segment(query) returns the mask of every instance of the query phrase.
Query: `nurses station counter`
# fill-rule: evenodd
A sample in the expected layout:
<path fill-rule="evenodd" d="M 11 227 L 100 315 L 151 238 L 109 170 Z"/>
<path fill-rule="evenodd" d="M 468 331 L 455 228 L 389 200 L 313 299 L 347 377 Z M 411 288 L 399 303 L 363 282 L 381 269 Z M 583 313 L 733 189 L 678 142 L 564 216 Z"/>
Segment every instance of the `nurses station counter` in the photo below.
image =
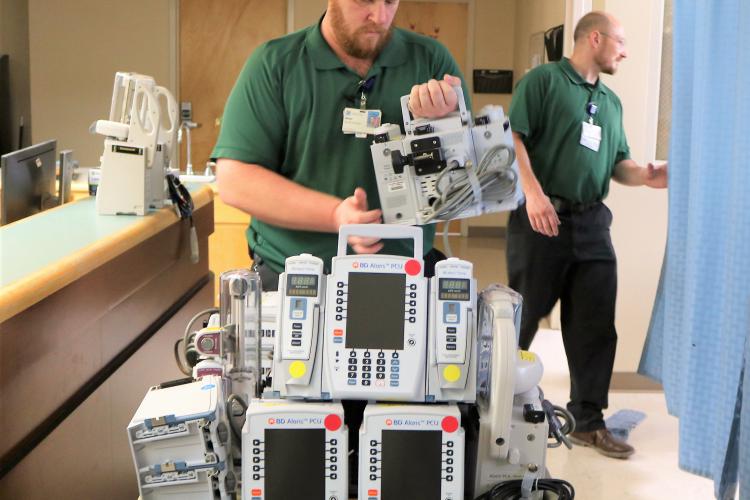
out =
<path fill-rule="evenodd" d="M 136 498 L 138 494 L 126 433 L 126 426 L 150 385 L 183 377 L 173 359 L 173 346 L 194 314 L 213 305 L 213 278 L 208 267 L 208 238 L 214 229 L 213 192 L 207 185 L 191 189 L 195 206 L 194 217 L 199 243 L 199 262 L 191 263 L 188 221 L 181 221 L 171 207 L 143 216 L 97 216 L 94 197 L 81 199 L 0 228 L 0 429 L 0 498 L 48 499 L 87 498 Z"/>

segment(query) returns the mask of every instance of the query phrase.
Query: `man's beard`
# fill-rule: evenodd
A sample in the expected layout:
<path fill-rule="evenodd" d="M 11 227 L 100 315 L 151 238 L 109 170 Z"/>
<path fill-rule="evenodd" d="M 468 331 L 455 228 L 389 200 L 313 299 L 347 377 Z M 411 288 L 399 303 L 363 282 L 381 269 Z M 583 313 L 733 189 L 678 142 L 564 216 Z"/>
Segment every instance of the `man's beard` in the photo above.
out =
<path fill-rule="evenodd" d="M 372 24 L 358 28 L 354 33 L 349 33 L 338 4 L 334 3 L 329 10 L 331 17 L 331 25 L 333 29 L 334 35 L 346 54 L 357 59 L 374 59 L 381 51 L 390 39 L 393 30 L 392 25 L 387 29 L 384 29 L 379 26 Z M 364 35 L 371 32 L 376 32 L 380 35 L 375 44 L 371 45 L 366 42 L 368 40 Z"/>

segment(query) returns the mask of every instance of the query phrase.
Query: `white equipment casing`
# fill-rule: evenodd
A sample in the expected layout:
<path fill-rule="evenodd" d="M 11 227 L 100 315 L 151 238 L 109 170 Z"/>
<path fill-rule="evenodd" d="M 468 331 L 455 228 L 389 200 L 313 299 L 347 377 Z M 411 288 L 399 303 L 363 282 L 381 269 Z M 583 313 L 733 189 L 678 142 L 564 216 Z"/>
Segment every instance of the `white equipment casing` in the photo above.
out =
<path fill-rule="evenodd" d="M 520 299 L 517 293 L 505 286 L 492 285 L 480 293 L 478 334 L 479 338 L 478 402 L 480 422 L 475 488 L 475 496 L 483 493 L 499 482 L 523 478 L 525 474 L 531 472 L 544 477 L 548 427 L 546 419 L 537 423 L 526 421 L 523 410 L 524 404 L 531 404 L 535 411 L 542 411 L 541 403 L 536 386 L 541 375 L 540 369 L 536 378 L 525 376 L 517 382 L 519 356 L 535 356 L 530 353 L 519 354 L 517 347 L 517 328 L 514 319 L 514 308 Z M 522 394 L 516 395 L 517 390 L 526 390 Z"/>
<path fill-rule="evenodd" d="M 285 272 L 279 276 L 279 312 L 276 330 L 272 383 L 274 397 L 321 400 L 322 366 L 323 359 L 322 339 L 325 299 L 325 283 L 322 260 L 309 254 L 303 254 L 287 258 L 285 264 Z"/>
<path fill-rule="evenodd" d="M 409 95 L 400 98 L 406 136 L 401 138 L 396 124 L 384 124 L 375 133 L 375 142 L 370 146 L 384 222 L 388 224 L 418 225 L 480 215 L 484 213 L 513 210 L 520 204 L 523 198 L 511 129 L 501 106 L 486 106 L 474 122 L 466 108 L 461 87 L 454 87 L 458 95 L 459 110 L 439 119 L 411 118 L 408 108 Z M 440 199 L 440 194 L 458 179 L 468 179 L 472 177 L 471 186 L 459 211 L 448 218 L 441 216 L 435 209 L 435 200 Z M 502 158 L 504 165 L 490 167 L 503 185 L 502 189 L 481 187 L 476 179 L 476 171 L 483 159 L 488 162 L 491 154 L 493 159 Z"/>
<path fill-rule="evenodd" d="M 461 420 L 460 412 L 455 405 L 391 405 L 369 404 L 365 409 L 359 433 L 359 452 L 358 499 L 386 500 L 391 497 L 406 498 L 431 498 L 445 500 L 462 500 L 464 490 L 464 456 L 465 434 L 460 424 Z"/>
<path fill-rule="evenodd" d="M 174 163 L 173 148 L 176 142 L 177 122 L 177 104 L 171 93 L 163 87 L 157 86 L 152 77 L 134 73 L 116 72 L 109 119 L 96 121 L 92 131 L 106 136 L 101 162 L 101 177 L 96 198 L 97 212 L 102 215 L 132 214 L 144 215 L 148 210 L 162 208 L 167 197 L 165 178 L 167 168 Z M 170 126 L 162 127 L 162 121 L 166 115 Z"/>
<path fill-rule="evenodd" d="M 422 244 L 422 228 L 367 224 L 342 226 L 339 234 L 338 255 L 332 259 L 332 271 L 328 278 L 324 346 L 323 389 L 333 400 L 344 399 L 423 402 L 425 398 L 425 385 L 427 334 L 427 279 L 423 277 Z M 347 238 L 352 235 L 388 239 L 412 239 L 414 244 L 414 258 L 384 255 L 346 255 Z"/>
<path fill-rule="evenodd" d="M 430 308 L 428 346 L 428 372 L 427 401 L 437 401 L 474 402 L 476 398 L 476 362 L 477 358 L 476 337 L 476 281 L 473 276 L 473 265 L 469 262 L 455 258 L 450 258 L 435 264 L 435 276 L 430 279 Z"/>
<path fill-rule="evenodd" d="M 336 500 L 346 500 L 348 496 L 348 431 L 344 423 L 344 413 L 341 404 L 259 400 L 255 400 L 250 403 L 242 433 L 242 468 L 243 486 L 242 500 L 259 500 L 285 498 L 310 498 Z"/>
<path fill-rule="evenodd" d="M 195 500 L 218 497 L 223 500 L 232 498 L 236 485 L 232 464 L 230 431 L 224 405 L 224 382 L 220 377 L 208 376 L 190 383 L 163 388 L 151 387 L 128 426 L 127 432 L 138 481 L 140 495 L 143 500 L 169 499 L 176 498 Z"/>

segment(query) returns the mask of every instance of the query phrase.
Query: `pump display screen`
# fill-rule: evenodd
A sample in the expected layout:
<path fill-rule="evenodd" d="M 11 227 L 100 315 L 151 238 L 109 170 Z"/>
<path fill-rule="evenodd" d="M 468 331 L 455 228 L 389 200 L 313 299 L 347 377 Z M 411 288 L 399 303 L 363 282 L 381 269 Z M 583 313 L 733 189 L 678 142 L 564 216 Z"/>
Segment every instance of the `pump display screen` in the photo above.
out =
<path fill-rule="evenodd" d="M 318 275 L 294 274 L 288 275 L 286 296 L 317 297 L 318 281 Z"/>
<path fill-rule="evenodd" d="M 441 278 L 439 281 L 439 300 L 449 300 L 470 301 L 470 279 L 455 279 Z"/>
<path fill-rule="evenodd" d="M 346 348 L 400 350 L 404 348 L 405 299 L 406 278 L 405 274 L 375 273 L 349 273 L 346 314 Z"/>
<path fill-rule="evenodd" d="M 442 454 L 442 431 L 406 431 L 384 430 L 382 434 L 382 473 L 381 486 L 383 499 L 394 500 L 411 500 L 416 498 L 426 500 L 441 500 Z"/>
<path fill-rule="evenodd" d="M 325 498 L 325 479 L 326 475 L 325 452 L 325 429 L 265 429 L 264 435 L 265 443 L 265 463 L 263 472 L 265 481 L 265 500 L 287 500 L 293 498 Z"/>

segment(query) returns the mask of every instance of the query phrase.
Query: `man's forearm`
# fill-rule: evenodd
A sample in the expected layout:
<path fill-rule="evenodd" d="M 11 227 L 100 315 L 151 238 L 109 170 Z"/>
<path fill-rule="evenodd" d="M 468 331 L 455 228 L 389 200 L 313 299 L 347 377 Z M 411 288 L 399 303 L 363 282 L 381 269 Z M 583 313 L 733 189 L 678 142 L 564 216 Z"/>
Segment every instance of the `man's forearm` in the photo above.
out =
<path fill-rule="evenodd" d="M 513 135 L 514 144 L 516 155 L 516 159 L 519 166 L 519 172 L 525 196 L 527 197 L 542 194 L 544 193 L 539 182 L 532 170 L 528 153 L 520 135 L 514 132 Z"/>
<path fill-rule="evenodd" d="M 616 164 L 614 169 L 613 178 L 616 182 L 628 186 L 641 186 L 645 184 L 647 172 L 646 173 L 646 168 L 639 166 L 636 162 L 631 159 L 623 160 Z"/>
<path fill-rule="evenodd" d="M 275 225 L 292 229 L 326 232 L 334 232 L 338 230 L 334 221 L 334 211 L 341 202 L 339 198 L 304 187 L 278 174 L 260 166 L 227 159 L 220 159 L 217 163 L 217 182 L 220 198 L 227 204 L 243 211 L 262 221 Z"/>

